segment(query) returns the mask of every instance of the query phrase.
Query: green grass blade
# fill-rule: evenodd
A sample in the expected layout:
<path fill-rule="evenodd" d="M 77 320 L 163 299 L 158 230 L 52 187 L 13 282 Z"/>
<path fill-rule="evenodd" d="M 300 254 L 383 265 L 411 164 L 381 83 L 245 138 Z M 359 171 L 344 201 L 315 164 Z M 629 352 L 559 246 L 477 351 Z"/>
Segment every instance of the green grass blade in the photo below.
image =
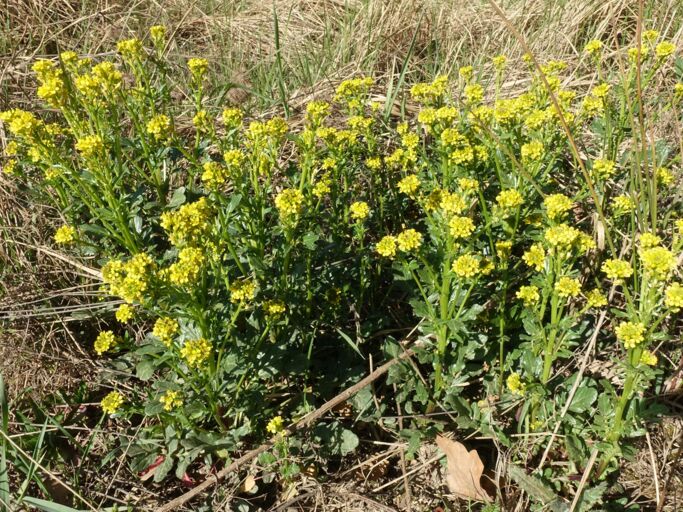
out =
<path fill-rule="evenodd" d="M 7 444 L 4 437 L 0 435 L 0 508 L 10 510 L 10 495 L 9 480 L 7 460 Z M 4 385 L 4 380 L 2 374 L 0 374 L 0 428 L 4 433 L 9 434 L 8 430 L 9 420 L 9 408 Z"/>
<path fill-rule="evenodd" d="M 282 61 L 280 40 L 279 21 L 276 8 L 273 6 L 274 30 L 274 41 L 276 50 L 275 55 L 276 59 L 277 81 L 280 98 L 286 119 L 290 117 L 290 112 L 287 98 L 286 87 L 284 81 L 284 75 Z"/>
<path fill-rule="evenodd" d="M 37 498 L 29 497 L 24 498 L 24 503 L 25 503 L 33 507 L 46 512 L 82 512 L 82 511 L 63 505 L 53 502 Z"/>
<path fill-rule="evenodd" d="M 392 83 L 388 84 L 387 98 L 385 106 L 384 117 L 385 123 L 389 119 L 393 105 L 399 92 L 400 92 L 405 78 L 410 60 L 414 52 L 416 39 L 424 16 L 424 12 L 418 21 L 407 52 L 402 64 L 401 69 L 395 89 Z"/>

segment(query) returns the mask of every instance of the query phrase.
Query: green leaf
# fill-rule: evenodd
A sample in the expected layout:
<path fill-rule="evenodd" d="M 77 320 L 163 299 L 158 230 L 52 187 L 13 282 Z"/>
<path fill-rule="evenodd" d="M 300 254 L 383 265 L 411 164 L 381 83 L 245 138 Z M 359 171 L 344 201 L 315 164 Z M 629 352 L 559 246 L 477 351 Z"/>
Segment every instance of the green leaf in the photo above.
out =
<path fill-rule="evenodd" d="M 83 512 L 76 509 L 63 505 L 54 502 L 32 497 L 25 497 L 23 502 L 28 504 L 40 510 L 47 512 Z"/>
<path fill-rule="evenodd" d="M 508 468 L 508 472 L 511 478 L 530 496 L 554 512 L 566 512 L 570 509 L 566 502 L 559 497 L 540 480 L 527 474 L 523 469 L 511 464 Z"/>
<path fill-rule="evenodd" d="M 355 342 L 346 334 L 340 329 L 336 329 L 339 334 L 356 353 L 363 359 L 365 359 L 364 355 L 362 353 Z"/>
<path fill-rule="evenodd" d="M 154 473 L 154 479 L 153 479 L 155 483 L 159 483 L 166 477 L 173 466 L 173 457 L 166 455 L 164 460 L 156 469 Z"/>
<path fill-rule="evenodd" d="M 7 459 L 7 442 L 4 435 L 0 437 L 0 504 L 9 510 L 11 505 L 10 498 L 10 494 Z M 2 375 L 0 372 L 0 428 L 4 434 L 8 434 L 9 414 L 9 408 Z"/>
<path fill-rule="evenodd" d="M 580 387 L 575 394 L 570 406 L 569 410 L 576 413 L 583 413 L 589 409 L 598 397 L 598 393 L 595 388 L 587 387 Z"/>
<path fill-rule="evenodd" d="M 143 381 L 147 381 L 153 376 L 156 366 L 153 360 L 149 359 L 142 359 L 136 366 L 136 377 Z"/>
<path fill-rule="evenodd" d="M 186 202 L 185 187 L 181 187 L 176 189 L 173 194 L 168 204 L 169 208 L 173 209 L 177 208 Z"/>

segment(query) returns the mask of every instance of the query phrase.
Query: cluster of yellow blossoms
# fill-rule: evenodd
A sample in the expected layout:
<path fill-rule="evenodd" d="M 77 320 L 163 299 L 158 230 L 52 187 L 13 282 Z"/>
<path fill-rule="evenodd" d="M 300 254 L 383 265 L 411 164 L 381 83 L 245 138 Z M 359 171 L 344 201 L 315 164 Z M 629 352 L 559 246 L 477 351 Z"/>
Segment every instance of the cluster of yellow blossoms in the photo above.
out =
<path fill-rule="evenodd" d="M 136 303 L 140 303 L 145 300 L 147 292 L 151 289 L 150 284 L 153 274 L 156 268 L 156 264 L 148 254 L 144 253 L 140 253 L 135 255 L 125 263 L 120 260 L 111 260 L 102 268 L 102 274 L 104 282 L 109 285 L 109 290 L 111 294 L 122 298 L 129 304 Z"/>
<path fill-rule="evenodd" d="M 190 368 L 199 368 L 209 359 L 212 350 L 212 346 L 210 342 L 204 338 L 197 338 L 199 339 L 187 340 L 180 349 L 180 354 Z"/>

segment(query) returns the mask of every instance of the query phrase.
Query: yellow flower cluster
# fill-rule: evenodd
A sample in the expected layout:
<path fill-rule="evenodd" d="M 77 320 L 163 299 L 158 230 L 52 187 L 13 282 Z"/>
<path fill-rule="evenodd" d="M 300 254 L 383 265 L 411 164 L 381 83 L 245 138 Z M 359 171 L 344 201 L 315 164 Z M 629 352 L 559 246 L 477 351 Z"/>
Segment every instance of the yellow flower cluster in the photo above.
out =
<path fill-rule="evenodd" d="M 193 117 L 192 121 L 194 126 L 199 133 L 210 133 L 213 127 L 211 118 L 206 110 L 199 110 Z"/>
<path fill-rule="evenodd" d="M 115 314 L 115 318 L 122 323 L 126 323 L 132 319 L 134 315 L 134 310 L 129 304 L 125 303 L 120 305 Z"/>
<path fill-rule="evenodd" d="M 514 395 L 524 396 L 526 390 L 526 384 L 521 381 L 521 376 L 517 373 L 511 373 L 506 380 L 506 384 L 509 391 Z"/>
<path fill-rule="evenodd" d="M 350 204 L 350 214 L 353 220 L 358 221 L 362 221 L 368 217 L 370 213 L 370 208 L 367 202 L 362 201 L 358 201 Z"/>
<path fill-rule="evenodd" d="M 205 237 L 211 229 L 210 221 L 212 217 L 212 211 L 206 199 L 202 197 L 198 201 L 181 206 L 178 210 L 170 212 L 166 212 L 161 215 L 161 227 L 167 232 L 170 242 L 175 246 L 180 246 L 184 245 L 197 246 L 203 243 Z"/>
<path fill-rule="evenodd" d="M 397 235 L 396 240 L 397 245 L 399 250 L 403 252 L 410 252 L 417 249 L 421 246 L 422 242 L 422 234 L 413 229 L 407 229 Z"/>
<path fill-rule="evenodd" d="M 285 313 L 286 309 L 285 305 L 282 301 L 276 300 L 269 300 L 264 303 L 264 309 L 266 313 L 269 317 L 277 317 Z"/>
<path fill-rule="evenodd" d="M 239 303 L 246 304 L 255 298 L 256 292 L 256 283 L 251 280 L 242 280 L 240 281 L 235 281 L 230 287 L 230 294 L 231 292 L 230 301 L 233 303 Z"/>
<path fill-rule="evenodd" d="M 397 242 L 395 237 L 390 235 L 385 236 L 377 243 L 376 248 L 377 253 L 384 257 L 392 258 L 396 255 L 397 247 Z"/>
<path fill-rule="evenodd" d="M 187 63 L 187 66 L 192 76 L 195 80 L 200 81 L 205 75 L 208 70 L 208 60 L 201 58 L 190 58 Z"/>
<path fill-rule="evenodd" d="M 152 334 L 160 340 L 165 346 L 170 348 L 172 344 L 174 335 L 179 331 L 179 325 L 177 321 L 169 317 L 160 317 L 155 322 L 152 332 Z"/>
<path fill-rule="evenodd" d="M 160 403 L 162 404 L 165 411 L 169 412 L 183 405 L 183 401 L 181 395 L 179 391 L 171 390 L 167 390 L 159 399 Z"/>
<path fill-rule="evenodd" d="M 195 282 L 198 278 L 203 268 L 204 263 L 206 259 L 201 249 L 194 247 L 185 247 L 178 252 L 178 261 L 172 264 L 167 270 L 168 277 L 171 283 L 178 286 L 186 286 Z"/>
<path fill-rule="evenodd" d="M 616 164 L 614 161 L 606 159 L 598 159 L 593 162 L 593 170 L 596 175 L 602 179 L 607 179 L 614 175 L 616 171 Z"/>
<path fill-rule="evenodd" d="M 109 285 L 110 293 L 124 299 L 127 303 L 142 302 L 149 287 L 152 274 L 156 267 L 155 263 L 148 254 L 140 253 L 133 256 L 128 262 L 124 263 L 119 260 L 110 260 L 102 269 L 102 274 L 104 282 Z"/>
<path fill-rule="evenodd" d="M 578 280 L 573 278 L 567 277 L 566 276 L 560 278 L 555 285 L 555 290 L 559 297 L 566 298 L 578 296 L 581 292 L 581 286 Z"/>
<path fill-rule="evenodd" d="M 412 98 L 417 101 L 424 104 L 435 104 L 442 100 L 448 89 L 448 77 L 445 75 L 439 75 L 430 83 L 418 83 L 411 87 L 410 92 Z"/>
<path fill-rule="evenodd" d="M 202 171 L 201 179 L 206 187 L 211 190 L 216 190 L 227 181 L 228 174 L 227 169 L 217 162 L 213 161 L 209 161 L 202 164 L 203 173 Z"/>
<path fill-rule="evenodd" d="M 602 292 L 598 289 L 594 289 L 587 292 L 586 297 L 587 305 L 592 308 L 599 308 L 607 305 L 608 301 Z"/>
<path fill-rule="evenodd" d="M 572 200 L 563 194 L 554 194 L 547 196 L 544 200 L 544 205 L 549 219 L 553 220 L 557 220 L 562 218 L 566 212 L 570 210 L 573 206 Z"/>
<path fill-rule="evenodd" d="M 586 45 L 583 50 L 590 55 L 593 56 L 599 55 L 604 44 L 599 40 L 590 40 Z"/>
<path fill-rule="evenodd" d="M 274 435 L 281 433 L 284 429 L 284 419 L 280 416 L 274 416 L 268 423 L 266 427 L 266 431 L 271 434 Z"/>
<path fill-rule="evenodd" d="M 645 326 L 639 322 L 623 321 L 616 327 L 615 332 L 618 340 L 621 341 L 626 349 L 631 349 L 644 342 Z"/>
<path fill-rule="evenodd" d="M 657 365 L 658 360 L 657 356 L 648 350 L 643 350 L 640 357 L 639 364 L 649 366 L 653 366 Z"/>
<path fill-rule="evenodd" d="M 34 138 L 38 129 L 43 124 L 32 113 L 17 109 L 14 109 L 0 113 L 0 120 L 7 124 L 9 131 L 16 136 L 32 141 Z"/>
<path fill-rule="evenodd" d="M 671 309 L 675 312 L 679 311 L 683 306 L 683 285 L 677 282 L 675 282 L 668 286 L 665 291 L 665 296 L 664 301 L 666 307 Z"/>
<path fill-rule="evenodd" d="M 608 259 L 603 262 L 601 269 L 606 275 L 608 279 L 615 281 L 628 278 L 634 273 L 630 263 L 626 261 L 618 259 Z"/>
<path fill-rule="evenodd" d="M 464 254 L 455 259 L 452 265 L 452 270 L 458 277 L 465 278 L 472 278 L 481 272 L 480 264 L 480 260 L 471 254 Z"/>
<path fill-rule="evenodd" d="M 528 307 L 533 305 L 537 303 L 540 299 L 539 289 L 536 286 L 531 285 L 527 286 L 521 286 L 516 295 L 517 298 L 523 301 L 524 305 Z"/>
<path fill-rule="evenodd" d="M 297 216 L 302 210 L 304 199 L 302 192 L 298 189 L 285 189 L 276 196 L 275 201 L 275 205 L 283 219 L 290 219 Z"/>
<path fill-rule="evenodd" d="M 545 149 L 542 142 L 537 140 L 535 140 L 525 144 L 521 146 L 521 152 L 522 162 L 525 163 L 539 162 L 543 157 L 545 153 Z"/>
<path fill-rule="evenodd" d="M 166 27 L 162 25 L 157 25 L 150 27 L 149 31 L 151 39 L 155 47 L 160 47 L 163 49 L 166 33 Z"/>
<path fill-rule="evenodd" d="M 335 96 L 335 101 L 344 101 L 351 104 L 355 107 L 360 105 L 352 102 L 358 102 L 361 98 L 369 93 L 370 89 L 374 83 L 374 79 L 367 77 L 362 77 L 343 81 L 337 88 Z"/>
<path fill-rule="evenodd" d="M 100 355 L 108 351 L 117 344 L 117 340 L 113 332 L 107 330 L 99 333 L 94 343 L 94 349 L 97 354 Z"/>
<path fill-rule="evenodd" d="M 449 230 L 451 235 L 455 238 L 466 238 L 470 236 L 473 232 L 475 228 L 474 223 L 471 218 L 462 216 L 454 216 L 449 222 Z"/>
<path fill-rule="evenodd" d="M 512 209 L 518 207 L 522 205 L 524 201 L 522 196 L 518 190 L 514 189 L 509 189 L 501 191 L 496 197 L 496 200 L 499 206 L 504 209 Z"/>
<path fill-rule="evenodd" d="M 199 339 L 187 340 L 180 350 L 180 354 L 190 368 L 199 368 L 209 359 L 212 350 L 212 346 L 210 342 L 204 338 L 197 338 Z"/>
<path fill-rule="evenodd" d="M 419 188 L 421 184 L 419 179 L 417 175 L 412 174 L 407 176 L 400 180 L 397 186 L 400 192 L 409 196 L 409 197 L 413 197 Z"/>
<path fill-rule="evenodd" d="M 439 206 L 447 216 L 461 213 L 466 209 L 467 205 L 463 197 L 459 194 L 447 191 L 437 191 L 439 194 Z"/>
<path fill-rule="evenodd" d="M 475 106 L 479 104 L 483 101 L 484 95 L 484 91 L 483 87 L 479 84 L 469 84 L 464 87 L 463 94 L 466 104 L 470 106 Z"/>
<path fill-rule="evenodd" d="M 533 267 L 537 271 L 542 271 L 545 265 L 545 251 L 543 247 L 540 243 L 535 243 L 523 254 L 522 259 L 529 267 Z"/>
<path fill-rule="evenodd" d="M 68 225 L 64 225 L 57 229 L 54 235 L 54 239 L 56 243 L 61 244 L 67 244 L 71 243 L 75 240 L 76 236 L 76 231 L 74 227 Z"/>
<path fill-rule="evenodd" d="M 578 230 L 565 224 L 561 224 L 549 228 L 544 232 L 544 237 L 547 243 L 552 247 L 558 249 L 567 249 L 578 239 L 581 234 Z"/>
<path fill-rule="evenodd" d="M 98 135 L 89 135 L 77 140 L 75 147 L 85 159 L 93 159 L 101 155 L 104 149 L 103 139 Z"/>
<path fill-rule="evenodd" d="M 171 120 L 166 114 L 157 114 L 148 121 L 146 128 L 148 134 L 152 135 L 155 140 L 162 141 L 169 139 L 172 133 L 172 125 Z"/>
<path fill-rule="evenodd" d="M 139 59 L 142 55 L 143 51 L 142 41 L 136 38 L 131 38 L 133 39 L 122 40 L 117 43 L 117 49 L 120 55 L 126 60 L 134 61 Z"/>
<path fill-rule="evenodd" d="M 104 397 L 100 404 L 102 409 L 104 413 L 109 414 L 114 414 L 118 412 L 124 402 L 123 396 L 117 391 L 112 391 Z"/>
<path fill-rule="evenodd" d="M 227 128 L 234 129 L 238 128 L 242 124 L 244 115 L 241 109 L 237 108 L 225 108 L 222 113 L 222 119 L 224 124 Z"/>
<path fill-rule="evenodd" d="M 640 257 L 646 273 L 656 280 L 666 280 L 669 275 L 676 266 L 676 259 L 673 253 L 669 250 L 663 247 L 654 247 L 640 250 Z"/>

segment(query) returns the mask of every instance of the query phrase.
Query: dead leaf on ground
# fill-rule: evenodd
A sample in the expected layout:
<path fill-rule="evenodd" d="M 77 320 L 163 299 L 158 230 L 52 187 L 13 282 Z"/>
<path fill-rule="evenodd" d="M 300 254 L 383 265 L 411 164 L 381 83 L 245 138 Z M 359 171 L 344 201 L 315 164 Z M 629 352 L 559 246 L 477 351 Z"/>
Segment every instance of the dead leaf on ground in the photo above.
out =
<path fill-rule="evenodd" d="M 489 495 L 482 489 L 480 481 L 484 468 L 484 466 L 476 450 L 467 451 L 466 447 L 460 443 L 441 436 L 437 436 L 436 441 L 439 448 L 446 454 L 447 460 L 447 483 L 451 492 L 463 498 L 487 502 L 491 502 Z"/>

